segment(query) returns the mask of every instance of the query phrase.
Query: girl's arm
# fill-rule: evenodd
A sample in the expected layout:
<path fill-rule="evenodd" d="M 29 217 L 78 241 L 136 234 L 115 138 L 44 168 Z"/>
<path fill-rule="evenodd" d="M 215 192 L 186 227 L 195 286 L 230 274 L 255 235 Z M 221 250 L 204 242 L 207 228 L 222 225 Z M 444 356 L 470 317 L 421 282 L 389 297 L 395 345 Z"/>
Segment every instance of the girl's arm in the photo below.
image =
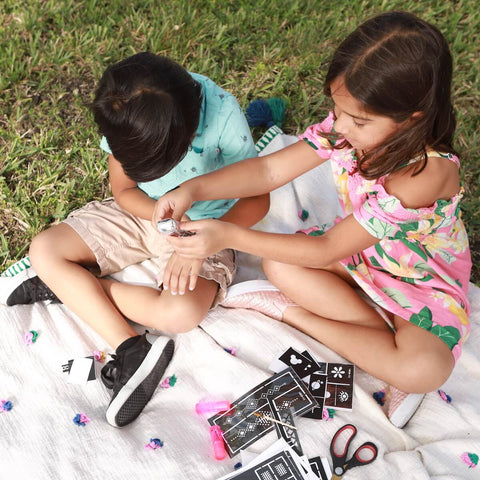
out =
<path fill-rule="evenodd" d="M 153 221 L 155 222 L 163 218 L 172 217 L 179 220 L 195 201 L 252 197 L 268 193 L 290 181 L 325 161 L 316 154 L 315 150 L 302 140 L 292 145 L 269 155 L 247 159 L 233 164 L 202 176 L 196 177 L 184 183 L 178 188 L 166 194 L 157 201 Z"/>
<path fill-rule="evenodd" d="M 136 216 L 147 220 L 151 220 L 155 207 L 155 200 L 150 197 L 137 187 L 137 183 L 132 180 L 125 174 L 121 165 L 111 153 L 108 160 L 109 169 L 109 176 L 112 193 L 117 203 L 124 209 Z"/>
<path fill-rule="evenodd" d="M 310 236 L 303 234 L 280 234 L 257 231 L 244 228 L 233 224 L 210 220 L 191 222 L 182 222 L 181 228 L 195 231 L 196 235 L 189 237 L 168 237 L 169 241 L 180 255 L 192 257 L 208 256 L 224 248 L 231 248 L 265 258 L 288 264 L 292 264 L 312 268 L 323 268 L 342 259 L 347 258 L 377 243 L 379 239 L 369 234 L 355 219 L 353 215 L 349 215 L 321 236 Z"/>
<path fill-rule="evenodd" d="M 194 290 L 205 257 L 186 257 L 179 255 L 173 255 L 171 259 L 166 266 L 163 277 L 163 289 L 170 290 L 173 294 L 178 293 L 182 295 L 187 289 Z M 247 228 L 255 224 L 263 218 L 269 210 L 270 200 L 269 194 L 239 199 L 232 208 L 221 217 L 222 222 L 217 223 L 230 222 L 239 226 Z M 185 262 L 190 259 L 191 263 Z"/>

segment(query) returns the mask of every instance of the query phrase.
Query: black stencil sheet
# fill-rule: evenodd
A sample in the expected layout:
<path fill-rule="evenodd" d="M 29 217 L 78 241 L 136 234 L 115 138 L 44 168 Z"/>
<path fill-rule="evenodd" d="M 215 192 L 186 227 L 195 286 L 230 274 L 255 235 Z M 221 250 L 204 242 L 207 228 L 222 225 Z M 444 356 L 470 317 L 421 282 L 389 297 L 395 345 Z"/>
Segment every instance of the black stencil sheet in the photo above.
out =
<path fill-rule="evenodd" d="M 258 413 L 267 417 L 272 415 L 268 400 L 272 398 L 279 409 L 292 409 L 294 415 L 300 415 L 318 405 L 306 385 L 290 367 L 267 379 L 233 402 L 232 406 L 228 411 L 215 415 L 208 419 L 210 425 L 217 425 L 221 428 L 228 452 L 231 457 L 237 454 L 243 448 L 247 447 L 274 429 L 271 421 L 254 414 Z"/>

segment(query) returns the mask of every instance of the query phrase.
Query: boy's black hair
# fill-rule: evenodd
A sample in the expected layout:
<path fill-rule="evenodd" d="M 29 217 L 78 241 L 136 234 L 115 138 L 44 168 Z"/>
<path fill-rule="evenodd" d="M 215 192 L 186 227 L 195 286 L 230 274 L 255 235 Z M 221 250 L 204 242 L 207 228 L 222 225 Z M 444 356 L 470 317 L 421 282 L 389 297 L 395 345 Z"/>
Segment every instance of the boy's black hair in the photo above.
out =
<path fill-rule="evenodd" d="M 104 73 L 97 87 L 93 104 L 94 118 L 102 135 L 104 135 L 115 158 L 120 162 L 126 175 L 136 182 L 146 182 L 154 180 L 166 174 L 180 162 L 186 154 L 198 127 L 202 100 L 202 88 L 184 68 L 169 58 L 146 52 L 142 52 L 109 66 Z"/>

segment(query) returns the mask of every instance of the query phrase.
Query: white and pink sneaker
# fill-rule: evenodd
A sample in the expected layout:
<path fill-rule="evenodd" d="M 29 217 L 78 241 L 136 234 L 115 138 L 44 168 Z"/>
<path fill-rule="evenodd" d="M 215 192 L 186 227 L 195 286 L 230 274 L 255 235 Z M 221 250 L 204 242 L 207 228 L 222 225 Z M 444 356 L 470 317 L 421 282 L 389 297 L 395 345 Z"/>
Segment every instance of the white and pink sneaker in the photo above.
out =
<path fill-rule="evenodd" d="M 426 394 L 408 394 L 397 389 L 389 385 L 389 402 L 387 415 L 391 423 L 398 428 L 403 428 L 413 416 L 422 402 Z"/>
<path fill-rule="evenodd" d="M 239 283 L 230 287 L 227 291 L 226 298 L 219 304 L 223 307 L 230 308 L 241 308 L 254 310 L 280 321 L 283 319 L 283 314 L 287 307 L 297 305 L 267 280 L 252 280 Z"/>

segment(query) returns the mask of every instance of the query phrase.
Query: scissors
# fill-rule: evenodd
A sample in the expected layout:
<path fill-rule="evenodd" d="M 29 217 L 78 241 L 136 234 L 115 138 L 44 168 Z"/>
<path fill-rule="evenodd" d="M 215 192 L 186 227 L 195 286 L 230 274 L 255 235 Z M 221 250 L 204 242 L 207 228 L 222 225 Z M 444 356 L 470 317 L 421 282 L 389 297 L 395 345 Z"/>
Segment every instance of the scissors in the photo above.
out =
<path fill-rule="evenodd" d="M 378 451 L 377 446 L 371 442 L 366 442 L 356 449 L 353 455 L 347 460 L 349 445 L 357 433 L 357 428 L 351 424 L 346 424 L 337 431 L 331 442 L 330 449 L 333 465 L 333 474 L 330 480 L 340 480 L 344 473 L 354 467 L 368 465 L 376 459 Z"/>

